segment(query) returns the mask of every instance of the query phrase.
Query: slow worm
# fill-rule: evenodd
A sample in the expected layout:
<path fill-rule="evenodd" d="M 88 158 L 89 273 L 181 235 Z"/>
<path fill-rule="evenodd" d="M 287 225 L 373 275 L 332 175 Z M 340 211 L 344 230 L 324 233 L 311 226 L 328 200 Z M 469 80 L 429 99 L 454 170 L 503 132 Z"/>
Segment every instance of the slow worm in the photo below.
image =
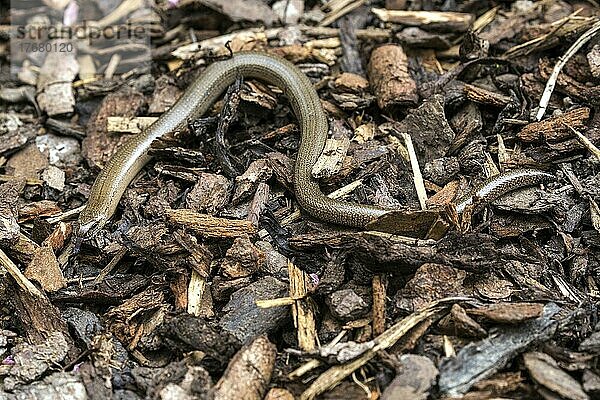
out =
<path fill-rule="evenodd" d="M 78 242 L 92 236 L 105 225 L 114 213 L 122 195 L 133 178 L 150 159 L 148 151 L 153 141 L 172 131 L 182 128 L 186 122 L 202 116 L 234 80 L 239 76 L 259 79 L 282 89 L 289 100 L 301 127 L 301 142 L 298 150 L 294 174 L 294 187 L 297 200 L 305 211 L 322 220 L 347 226 L 360 227 L 390 211 L 389 209 L 328 198 L 321 191 L 317 181 L 311 176 L 311 170 L 323 150 L 328 131 L 328 122 L 317 93 L 309 79 L 291 63 L 278 57 L 256 52 L 244 52 L 236 54 L 229 59 L 212 64 L 197 78 L 175 104 L 145 131 L 133 137 L 118 149 L 99 174 L 91 190 L 87 205 L 79 216 Z M 486 182 L 465 199 L 460 200 L 457 204 L 457 209 L 460 213 L 477 198 L 483 203 L 490 202 L 511 190 L 553 179 L 552 175 L 536 170 L 524 169 L 506 173 Z"/>

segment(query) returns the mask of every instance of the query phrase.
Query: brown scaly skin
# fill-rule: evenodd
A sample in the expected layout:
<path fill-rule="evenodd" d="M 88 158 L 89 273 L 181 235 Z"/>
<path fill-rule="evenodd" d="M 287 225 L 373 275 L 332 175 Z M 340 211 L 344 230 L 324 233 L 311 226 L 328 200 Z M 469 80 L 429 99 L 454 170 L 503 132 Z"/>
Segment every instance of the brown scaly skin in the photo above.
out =
<path fill-rule="evenodd" d="M 297 200 L 305 211 L 317 218 L 328 222 L 361 228 L 390 210 L 379 207 L 349 202 L 329 198 L 322 193 L 317 182 L 311 175 L 311 170 L 322 151 L 328 134 L 328 123 L 317 93 L 309 79 L 293 64 L 281 58 L 257 52 L 242 52 L 234 55 L 230 59 L 212 64 L 195 80 L 174 106 L 143 132 L 133 137 L 117 150 L 98 176 L 91 190 L 87 205 L 79 216 L 76 248 L 85 239 L 91 237 L 108 222 L 114 213 L 121 197 L 128 185 L 150 158 L 147 153 L 153 141 L 172 131 L 182 128 L 187 121 L 202 116 L 238 76 L 255 78 L 283 89 L 291 104 L 301 128 L 301 139 L 294 170 L 294 187 Z M 551 175 L 535 170 L 517 170 L 498 176 L 478 188 L 471 197 L 460 201 L 457 206 L 460 213 L 475 195 L 483 202 L 489 202 L 509 191 L 550 179 Z"/>
<path fill-rule="evenodd" d="M 554 175 L 535 169 L 516 169 L 489 178 L 472 191 L 469 195 L 456 201 L 456 211 L 461 214 L 468 205 L 473 205 L 475 199 L 477 199 L 477 205 L 484 205 L 494 201 L 507 193 L 517 189 L 542 183 L 551 181 L 555 179 Z"/>

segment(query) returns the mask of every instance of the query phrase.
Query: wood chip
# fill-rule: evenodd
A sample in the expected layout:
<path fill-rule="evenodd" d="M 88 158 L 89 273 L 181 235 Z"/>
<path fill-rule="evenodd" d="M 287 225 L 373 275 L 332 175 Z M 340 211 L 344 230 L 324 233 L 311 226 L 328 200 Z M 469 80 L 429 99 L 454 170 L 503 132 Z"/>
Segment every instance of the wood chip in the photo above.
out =
<path fill-rule="evenodd" d="M 106 96 L 90 118 L 86 127 L 87 136 L 82 143 L 82 154 L 92 166 L 101 167 L 116 150 L 121 145 L 131 136 L 125 135 L 107 135 L 107 121 L 109 117 L 119 116 L 130 118 L 136 116 L 137 112 L 145 104 L 145 99 L 142 93 L 131 89 L 121 91 L 112 93 Z"/>
<path fill-rule="evenodd" d="M 264 400 L 293 400 L 295 399 L 292 393 L 285 389 L 281 388 L 271 388 L 265 397 Z"/>
<path fill-rule="evenodd" d="M 51 188 L 60 191 L 64 190 L 65 184 L 65 173 L 63 170 L 51 165 L 42 172 L 41 177 L 44 182 Z"/>
<path fill-rule="evenodd" d="M 429 394 L 437 378 L 438 371 L 434 364 L 429 358 L 422 356 L 410 354 L 406 354 L 399 357 L 398 368 L 398 372 L 396 376 L 382 394 L 381 400 L 407 399 L 422 400 L 429 398 Z"/>
<path fill-rule="evenodd" d="M 378 8 L 372 8 L 371 10 L 382 22 L 392 22 L 400 24 L 444 31 L 451 32 L 455 31 L 464 32 L 470 27 L 474 20 L 474 16 L 472 14 L 453 12 L 427 11 L 416 11 L 390 10 Z"/>
<path fill-rule="evenodd" d="M 236 182 L 236 186 L 232 201 L 235 204 L 249 197 L 256 189 L 260 182 L 264 182 L 272 176 L 273 171 L 266 159 L 253 161 L 243 175 L 236 177 L 235 182 Z"/>
<path fill-rule="evenodd" d="M 67 286 L 67 282 L 63 275 L 53 250 L 50 246 L 41 246 L 34 255 L 33 259 L 26 269 L 24 274 L 29 279 L 38 282 L 46 292 L 55 292 Z"/>
<path fill-rule="evenodd" d="M 51 116 L 70 113 L 74 112 L 75 99 L 72 87 L 72 83 L 78 72 L 79 68 L 74 52 L 63 52 L 53 51 L 47 53 L 44 63 L 40 70 L 40 74 L 37 83 L 37 100 L 41 109 Z M 60 46 L 65 41 L 52 41 L 51 44 Z"/>
<path fill-rule="evenodd" d="M 560 368 L 555 360 L 547 354 L 539 352 L 531 352 L 523 355 L 524 364 L 531 376 L 536 382 L 549 390 L 561 398 L 572 400 L 588 400 L 589 396 L 584 392 L 580 383 Z"/>
<path fill-rule="evenodd" d="M 31 144 L 13 155 L 8 161 L 7 165 L 7 169 L 10 174 L 17 177 L 21 177 L 31 179 L 36 179 L 40 177 L 40 173 L 49 165 L 48 157 L 41 152 L 35 144 Z"/>
<path fill-rule="evenodd" d="M 521 140 L 528 143 L 542 141 L 540 140 L 555 141 L 564 140 L 573 136 L 569 126 L 573 128 L 580 129 L 585 127 L 585 122 L 590 118 L 590 108 L 582 107 L 567 112 L 558 116 L 552 117 L 539 122 L 534 122 L 529 124 L 520 130 L 517 135 Z"/>
<path fill-rule="evenodd" d="M 291 298 L 295 299 L 292 305 L 292 313 L 297 333 L 298 341 L 300 349 L 309 352 L 316 350 L 318 343 L 318 339 L 316 327 L 315 316 L 312 303 L 306 299 L 309 279 L 308 274 L 302 271 L 291 262 L 288 261 L 288 273 L 290 281 L 290 287 L 289 294 Z"/>
<path fill-rule="evenodd" d="M 255 400 L 262 400 L 265 394 L 271 379 L 277 353 L 276 346 L 269 341 L 266 336 L 259 336 L 240 350 L 232 359 L 223 375 L 214 387 L 214 400 L 236 400 L 240 399 Z"/>
<path fill-rule="evenodd" d="M 63 212 L 55 201 L 47 200 L 42 200 L 35 202 L 26 204 L 19 208 L 18 215 L 19 213 L 19 222 L 23 222 L 37 218 L 57 215 Z"/>
<path fill-rule="evenodd" d="M 20 231 L 20 227 L 17 222 L 18 218 L 18 211 L 17 204 L 20 193 L 25 187 L 25 179 L 20 179 L 11 181 L 10 181 L 0 185 L 0 243 L 6 244 L 12 244 L 18 240 Z"/>
<path fill-rule="evenodd" d="M 200 212 L 205 212 L 212 215 L 216 214 L 224 208 L 228 201 L 232 183 L 225 177 L 221 175 L 200 172 L 193 188 L 186 196 L 186 206 L 192 210 Z"/>
<path fill-rule="evenodd" d="M 244 235 L 252 235 L 256 233 L 256 229 L 249 220 L 234 220 L 214 217 L 206 214 L 197 213 L 191 210 L 183 209 L 167 209 L 166 213 L 169 220 L 174 223 L 185 226 L 195 231 L 199 234 L 205 237 L 219 237 L 223 238 L 228 237 L 238 237 Z"/>
<path fill-rule="evenodd" d="M 259 249 L 249 240 L 248 236 L 244 235 L 235 239 L 232 245 L 227 251 L 224 259 L 221 265 L 224 274 L 231 278 L 238 278 L 248 276 L 253 274 L 259 270 L 265 262 L 265 253 Z"/>
<path fill-rule="evenodd" d="M 123 132 L 132 133 L 136 134 L 141 132 L 148 127 L 158 119 L 157 117 L 118 117 L 112 116 L 107 118 L 107 128 L 106 128 L 108 132 Z"/>
<path fill-rule="evenodd" d="M 418 100 L 416 83 L 410 75 L 408 71 L 408 58 L 400 45 L 384 45 L 373 50 L 369 61 L 368 70 L 369 80 L 376 96 L 378 104 L 381 109 L 385 109 L 395 106 L 414 106 Z"/>
<path fill-rule="evenodd" d="M 561 310 L 555 303 L 550 303 L 545 306 L 542 317 L 525 322 L 510 329 L 506 329 L 495 335 L 484 339 L 478 342 L 471 342 L 460 350 L 455 358 L 447 358 L 439 365 L 440 377 L 438 383 L 441 393 L 454 396 L 466 393 L 475 383 L 492 375 L 503 368 L 514 355 L 524 351 L 533 343 L 545 340 L 554 335 L 558 322 L 552 318 Z"/>
<path fill-rule="evenodd" d="M 511 102 L 511 97 L 494 92 L 469 84 L 465 84 L 464 87 L 465 93 L 468 99 L 481 104 L 489 105 L 502 108 Z"/>
<path fill-rule="evenodd" d="M 348 150 L 350 146 L 350 142 L 349 138 L 344 136 L 338 139 L 328 139 L 320 157 L 314 165 L 312 169 L 312 175 L 316 178 L 330 178 L 337 174 L 341 169 Z"/>

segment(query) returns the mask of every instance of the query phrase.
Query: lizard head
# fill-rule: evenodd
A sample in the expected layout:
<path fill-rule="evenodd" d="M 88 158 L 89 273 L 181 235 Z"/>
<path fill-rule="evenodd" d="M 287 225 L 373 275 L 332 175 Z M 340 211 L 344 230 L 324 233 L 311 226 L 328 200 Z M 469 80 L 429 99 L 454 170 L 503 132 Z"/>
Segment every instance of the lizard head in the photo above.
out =
<path fill-rule="evenodd" d="M 109 217 L 101 213 L 96 213 L 92 211 L 87 207 L 81 212 L 76 225 L 73 254 L 77 254 L 80 250 L 80 247 L 82 243 L 94 237 L 106 223 Z"/>

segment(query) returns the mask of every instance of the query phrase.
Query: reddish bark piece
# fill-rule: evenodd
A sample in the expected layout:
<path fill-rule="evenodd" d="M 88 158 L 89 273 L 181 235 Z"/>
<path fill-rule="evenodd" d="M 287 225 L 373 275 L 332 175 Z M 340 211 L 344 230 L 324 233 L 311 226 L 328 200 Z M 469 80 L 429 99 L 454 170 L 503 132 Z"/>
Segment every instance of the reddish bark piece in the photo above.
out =
<path fill-rule="evenodd" d="M 25 271 L 25 276 L 29 279 L 33 280 L 39 283 L 46 292 L 53 292 L 66 287 L 66 282 L 54 253 L 50 246 L 41 246 L 34 255 L 33 259 Z"/>
<path fill-rule="evenodd" d="M 143 94 L 133 89 L 129 89 L 110 94 L 106 96 L 89 121 L 87 125 L 87 135 L 82 144 L 82 154 L 91 166 L 98 167 L 103 166 L 116 150 L 121 145 L 130 138 L 130 135 L 113 135 L 107 133 L 107 123 L 108 117 L 118 116 L 127 117 L 136 117 L 138 110 L 146 103 Z"/>
<path fill-rule="evenodd" d="M 368 67 L 368 72 L 369 78 L 373 91 L 377 98 L 378 105 L 381 109 L 385 109 L 395 106 L 415 106 L 418 100 L 416 83 L 410 75 L 408 71 L 408 59 L 404 51 L 401 46 L 389 44 L 374 49 L 371 55 Z"/>
<path fill-rule="evenodd" d="M 256 400 L 262 400 L 272 376 L 277 351 L 276 346 L 269 341 L 266 336 L 259 336 L 239 351 L 230 362 L 225 372 L 222 377 L 215 386 L 214 400 L 235 400 L 239 399 Z"/>

